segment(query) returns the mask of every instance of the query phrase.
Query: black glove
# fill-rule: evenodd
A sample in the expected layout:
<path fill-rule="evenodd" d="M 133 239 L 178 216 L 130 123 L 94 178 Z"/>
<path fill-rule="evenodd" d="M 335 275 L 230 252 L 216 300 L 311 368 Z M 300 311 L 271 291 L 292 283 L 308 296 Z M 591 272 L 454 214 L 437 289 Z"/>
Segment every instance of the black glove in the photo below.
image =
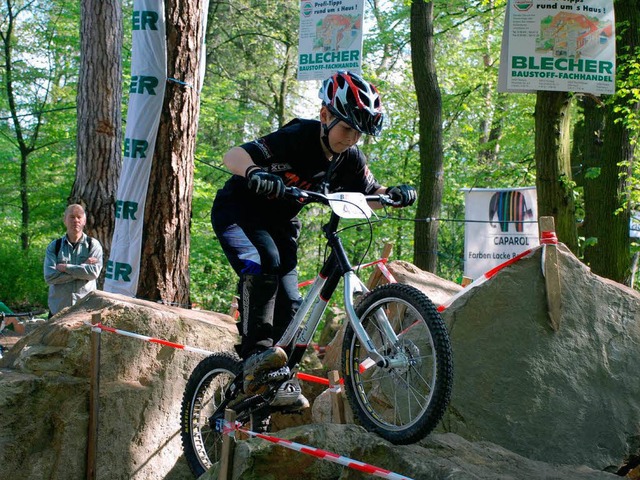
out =
<path fill-rule="evenodd" d="M 286 187 L 281 177 L 264 171 L 258 168 L 254 168 L 247 174 L 248 188 L 251 190 L 260 195 L 265 195 L 274 198 L 280 198 L 284 197 Z"/>
<path fill-rule="evenodd" d="M 412 205 L 416 201 L 417 197 L 417 193 L 414 187 L 407 185 L 398 185 L 400 186 L 389 187 L 386 192 L 391 198 L 395 202 L 394 206 L 400 207 L 404 207 Z"/>

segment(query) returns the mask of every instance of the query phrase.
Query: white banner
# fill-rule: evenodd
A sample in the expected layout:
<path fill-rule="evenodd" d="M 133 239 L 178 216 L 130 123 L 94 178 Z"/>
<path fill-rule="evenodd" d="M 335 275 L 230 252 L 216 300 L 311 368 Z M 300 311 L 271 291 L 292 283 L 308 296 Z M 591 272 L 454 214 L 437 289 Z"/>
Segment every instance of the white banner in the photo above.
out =
<path fill-rule="evenodd" d="M 300 0 L 300 10 L 298 80 L 309 80 L 324 79 L 337 70 L 347 70 L 361 74 L 362 54 L 364 0 Z"/>
<path fill-rule="evenodd" d="M 473 279 L 480 277 L 487 271 L 516 256 L 526 250 L 539 245 L 539 236 L 537 222 L 537 197 L 535 187 L 512 189 L 465 189 L 465 242 L 464 275 Z"/>
<path fill-rule="evenodd" d="M 164 0 L 134 0 L 132 20 L 133 38 L 128 112 L 124 144 L 123 165 L 118 187 L 115 209 L 116 220 L 110 255 L 105 274 L 105 291 L 135 296 L 137 291 L 146 196 L 167 78 L 166 43 L 164 8 Z"/>
<path fill-rule="evenodd" d="M 640 238 L 640 212 L 632 211 L 630 222 L 630 229 L 629 234 L 631 239 L 636 239 Z"/>
<path fill-rule="evenodd" d="M 502 92 L 553 91 L 584 92 L 600 95 L 615 93 L 615 25 L 613 0 L 508 0 L 503 35 L 498 90 Z"/>

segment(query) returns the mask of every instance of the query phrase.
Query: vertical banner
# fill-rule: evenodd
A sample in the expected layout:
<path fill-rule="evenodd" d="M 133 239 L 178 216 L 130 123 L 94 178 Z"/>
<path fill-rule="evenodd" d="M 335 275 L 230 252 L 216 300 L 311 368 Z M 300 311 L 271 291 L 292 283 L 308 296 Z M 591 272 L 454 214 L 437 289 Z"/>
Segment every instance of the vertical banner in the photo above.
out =
<path fill-rule="evenodd" d="M 349 70 L 356 73 L 361 73 L 362 56 L 364 0 L 300 0 L 300 11 L 298 80 L 311 80 L 324 79 L 337 70 Z"/>
<path fill-rule="evenodd" d="M 480 277 L 487 271 L 529 249 L 539 245 L 539 237 L 537 223 L 537 197 L 535 187 L 513 189 L 465 189 L 465 232 L 464 275 L 473 279 Z"/>
<path fill-rule="evenodd" d="M 105 274 L 105 291 L 135 296 L 137 291 L 146 196 L 167 77 L 166 42 L 164 8 L 164 0 L 134 0 L 132 19 L 132 53 L 128 111 L 124 144 L 123 165 L 118 187 L 115 209 L 115 227 L 110 255 Z"/>
<path fill-rule="evenodd" d="M 502 92 L 545 91 L 563 91 L 592 93 L 597 95 L 615 93 L 615 25 L 613 0 L 508 0 L 503 36 L 498 90 Z"/>
<path fill-rule="evenodd" d="M 632 211 L 630 219 L 630 226 L 629 235 L 632 241 L 639 241 L 636 239 L 640 239 L 640 212 L 636 211 Z"/>

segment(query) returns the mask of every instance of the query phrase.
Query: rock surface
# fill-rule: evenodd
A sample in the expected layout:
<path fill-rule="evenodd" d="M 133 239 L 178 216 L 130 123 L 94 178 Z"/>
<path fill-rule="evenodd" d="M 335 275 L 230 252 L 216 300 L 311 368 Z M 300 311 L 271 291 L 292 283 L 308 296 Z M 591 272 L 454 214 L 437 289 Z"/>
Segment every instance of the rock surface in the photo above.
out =
<path fill-rule="evenodd" d="M 615 475 L 590 469 L 586 467 L 558 466 L 527 459 L 494 444 L 486 442 L 470 442 L 455 434 L 435 434 L 416 444 L 401 446 L 395 446 L 355 425 L 324 424 L 292 428 L 278 433 L 279 437 L 304 445 L 320 448 L 375 467 L 383 467 L 391 472 L 417 480 L 467 480 L 472 479 L 499 480 L 612 480 L 619 478 Z M 357 471 L 282 447 L 259 438 L 237 443 L 232 474 L 235 480 L 278 480 L 285 479 L 308 480 L 362 480 L 374 477 Z M 218 480 L 218 471 L 216 466 L 202 476 L 200 480 Z"/>
<path fill-rule="evenodd" d="M 86 477 L 89 384 L 90 374 L 90 328 L 83 322 L 91 322 L 92 313 L 101 313 L 101 322 L 110 327 L 214 351 L 231 349 L 237 332 L 230 317 L 212 313 L 184 310 L 102 292 L 94 292 L 72 307 L 66 310 L 16 343 L 0 362 L 0 478 L 13 480 L 46 478 L 77 479 Z M 110 333 L 102 333 L 101 340 L 99 422 L 97 466 L 98 479 L 164 479 L 171 470 L 178 469 L 175 478 L 192 478 L 185 464 L 175 465 L 180 455 L 179 414 L 182 394 L 187 376 L 203 356 Z"/>
<path fill-rule="evenodd" d="M 553 331 L 549 325 L 539 251 L 509 267 L 481 286 L 470 289 L 442 314 L 451 329 L 454 352 L 454 388 L 451 406 L 438 432 L 414 445 L 394 446 L 354 425 L 311 424 L 311 409 L 303 415 L 273 418 L 276 435 L 396 472 L 414 479 L 594 479 L 617 478 L 601 470 L 615 471 L 640 453 L 638 428 L 640 393 L 635 373 L 638 363 L 640 297 L 636 292 L 593 275 L 567 251 L 561 252 L 562 312 L 559 331 Z M 237 333 L 233 320 L 225 315 L 171 307 L 96 291 L 18 341 L 0 362 L 0 479 L 86 478 L 91 329 L 85 325 L 97 312 L 106 326 L 212 351 L 231 350 Z M 182 455 L 179 430 L 179 412 L 185 381 L 202 355 L 107 332 L 101 334 L 99 425 L 96 472 L 98 479 L 179 480 L 192 478 Z M 235 479 L 351 479 L 372 478 L 363 473 L 309 457 L 256 438 L 237 444 L 234 474 Z M 397 279 L 415 284 L 440 304 L 461 288 L 413 267 L 394 262 L 389 266 Z M 315 409 L 325 422 L 330 418 L 325 393 Z M 304 393 L 312 400 L 324 389 L 303 383 Z M 202 478 L 217 478 L 212 470 Z"/>
<path fill-rule="evenodd" d="M 627 459 L 640 454 L 640 383 L 637 375 L 640 356 L 640 293 L 595 275 L 561 245 L 558 251 L 562 296 L 559 331 L 552 330 L 547 314 L 544 279 L 541 273 L 541 249 L 505 269 L 478 288 L 472 289 L 452 304 L 442 315 L 450 328 L 454 357 L 454 387 L 449 412 L 443 423 L 445 429 L 471 440 L 491 441 L 529 458 L 557 463 L 584 464 L 598 470 L 617 470 Z"/>

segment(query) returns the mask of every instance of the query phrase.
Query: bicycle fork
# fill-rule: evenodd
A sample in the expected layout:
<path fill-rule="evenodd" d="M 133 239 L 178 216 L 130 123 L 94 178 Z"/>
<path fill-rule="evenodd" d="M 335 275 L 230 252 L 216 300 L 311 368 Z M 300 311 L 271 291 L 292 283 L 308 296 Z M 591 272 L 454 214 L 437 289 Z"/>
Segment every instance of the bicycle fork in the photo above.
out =
<path fill-rule="evenodd" d="M 353 271 L 349 271 L 344 274 L 344 287 L 345 309 L 351 325 L 356 335 L 368 353 L 368 358 L 361 362 L 360 369 L 365 370 L 374 364 L 382 368 L 398 367 L 406 364 L 405 360 L 401 358 L 390 358 L 379 353 L 370 337 L 363 326 L 358 316 L 355 311 L 353 300 L 355 294 L 367 291 L 366 287 Z M 397 345 L 398 339 L 383 309 L 379 307 L 374 314 L 375 318 L 385 337 L 389 340 L 392 345 Z"/>

